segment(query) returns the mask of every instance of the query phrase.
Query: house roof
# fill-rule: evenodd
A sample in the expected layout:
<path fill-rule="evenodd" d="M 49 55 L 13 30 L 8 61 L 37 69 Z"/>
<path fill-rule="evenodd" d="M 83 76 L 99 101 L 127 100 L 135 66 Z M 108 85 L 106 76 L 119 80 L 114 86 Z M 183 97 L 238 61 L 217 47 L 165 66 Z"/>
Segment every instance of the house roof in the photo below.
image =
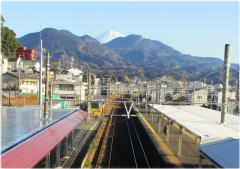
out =
<path fill-rule="evenodd" d="M 18 77 L 10 73 L 6 73 L 2 74 L 2 81 L 3 83 L 7 83 L 15 81 L 19 80 L 18 79 Z"/>
<path fill-rule="evenodd" d="M 208 89 L 204 88 L 200 88 L 202 89 L 198 89 L 192 90 L 194 89 L 188 90 L 189 93 L 193 93 L 203 91 L 208 91 Z"/>
<path fill-rule="evenodd" d="M 204 144 L 202 145 L 200 145 L 200 153 L 213 162 L 219 167 L 226 168 L 238 168 L 240 167 L 239 160 L 239 151 L 238 153 L 239 147 L 240 139 L 227 138 L 222 140 Z"/>
<path fill-rule="evenodd" d="M 23 64 L 27 65 L 31 65 L 32 66 L 36 65 L 37 62 L 28 60 L 23 60 L 23 62 L 22 60 Z"/>
<path fill-rule="evenodd" d="M 18 72 L 14 72 L 8 73 L 9 72 L 5 73 L 2 75 L 3 79 L 3 82 L 7 83 L 8 82 L 16 80 L 18 80 L 18 76 L 19 76 Z M 39 74 L 31 74 L 25 75 L 27 74 L 20 73 L 20 79 L 31 79 L 38 80 L 39 78 Z"/>
<path fill-rule="evenodd" d="M 16 62 L 18 59 L 19 58 L 8 58 L 8 62 Z"/>

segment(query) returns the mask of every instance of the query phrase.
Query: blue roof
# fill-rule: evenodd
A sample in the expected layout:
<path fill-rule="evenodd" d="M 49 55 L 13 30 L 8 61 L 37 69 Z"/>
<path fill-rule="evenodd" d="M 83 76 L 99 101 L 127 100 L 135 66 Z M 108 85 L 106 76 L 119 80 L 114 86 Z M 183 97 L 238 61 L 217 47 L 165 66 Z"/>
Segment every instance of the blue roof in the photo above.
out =
<path fill-rule="evenodd" d="M 222 140 L 221 140 L 204 144 L 203 143 L 200 147 L 200 152 L 206 157 L 218 166 L 224 168 L 240 168 L 239 159 L 239 147 L 240 139 L 227 138 Z"/>

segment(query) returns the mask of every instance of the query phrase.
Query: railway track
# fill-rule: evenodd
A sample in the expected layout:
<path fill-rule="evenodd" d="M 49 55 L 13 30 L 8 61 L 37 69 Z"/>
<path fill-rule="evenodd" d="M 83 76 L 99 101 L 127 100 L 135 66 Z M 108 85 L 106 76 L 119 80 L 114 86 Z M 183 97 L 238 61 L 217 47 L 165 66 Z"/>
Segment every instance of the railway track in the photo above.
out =
<path fill-rule="evenodd" d="M 134 158 L 135 167 L 138 168 L 150 168 L 150 166 L 148 158 L 144 149 L 145 148 L 146 148 L 142 143 L 142 141 L 140 137 L 139 136 L 138 132 L 139 132 L 136 127 L 133 119 L 128 119 L 130 120 L 126 120 L 126 124 L 128 129 L 129 137 L 132 149 L 133 158 Z"/>
<path fill-rule="evenodd" d="M 112 116 L 109 121 L 108 126 L 105 131 L 105 133 L 100 152 L 98 155 L 98 159 L 95 168 L 138 168 L 169 167 L 164 162 L 155 147 L 139 120 L 136 116 L 133 116 L 128 119 L 123 116 Z M 125 113 L 123 108 L 120 108 L 116 113 L 117 115 Z"/>

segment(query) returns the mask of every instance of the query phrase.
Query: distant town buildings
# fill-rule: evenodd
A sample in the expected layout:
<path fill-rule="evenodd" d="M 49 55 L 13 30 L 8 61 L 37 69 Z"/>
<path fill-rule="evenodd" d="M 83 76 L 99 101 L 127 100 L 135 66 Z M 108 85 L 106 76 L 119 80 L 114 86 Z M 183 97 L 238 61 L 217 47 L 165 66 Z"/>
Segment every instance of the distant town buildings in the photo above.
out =
<path fill-rule="evenodd" d="M 222 104 L 222 84 L 213 85 L 202 82 L 195 81 L 191 82 L 183 81 L 176 81 L 162 78 L 161 80 L 145 81 L 136 80 L 131 83 L 122 83 L 117 81 L 113 82 L 107 77 L 97 78 L 95 74 L 88 72 L 83 72 L 82 70 L 72 67 L 66 70 L 61 67 L 60 61 L 56 62 L 52 62 L 50 66 L 49 83 L 50 94 L 63 99 L 69 99 L 84 100 L 89 99 L 88 95 L 90 95 L 92 99 L 98 98 L 100 95 L 119 94 L 125 93 L 127 97 L 141 101 L 149 101 L 167 104 L 184 104 L 202 106 L 221 111 Z M 20 94 L 20 93 L 33 94 L 38 95 L 39 89 L 39 79 L 40 63 L 36 61 L 35 50 L 28 49 L 25 47 L 21 47 L 17 49 L 15 58 L 8 58 L 4 57 L 1 59 L 2 67 L 1 66 L 3 80 L 2 82 L 3 94 L 7 94 L 9 91 Z M 236 89 L 230 87 L 228 94 L 228 112 L 231 113 L 237 112 L 236 103 Z M 44 96 L 45 88 L 45 65 L 41 68 L 43 69 L 42 93 Z M 88 78 L 90 78 L 90 82 L 88 83 Z"/>

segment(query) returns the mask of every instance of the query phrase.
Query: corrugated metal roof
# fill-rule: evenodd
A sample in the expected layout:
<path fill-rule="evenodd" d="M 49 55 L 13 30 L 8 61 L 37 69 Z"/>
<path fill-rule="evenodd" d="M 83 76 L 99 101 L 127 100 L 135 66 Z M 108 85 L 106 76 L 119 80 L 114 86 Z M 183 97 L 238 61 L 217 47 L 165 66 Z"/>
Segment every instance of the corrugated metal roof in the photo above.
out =
<path fill-rule="evenodd" d="M 239 153 L 239 149 L 240 139 L 227 138 L 222 140 L 204 144 L 200 146 L 200 151 L 203 156 L 211 161 L 220 167 L 227 168 L 240 168 L 239 159 L 240 161 Z"/>

